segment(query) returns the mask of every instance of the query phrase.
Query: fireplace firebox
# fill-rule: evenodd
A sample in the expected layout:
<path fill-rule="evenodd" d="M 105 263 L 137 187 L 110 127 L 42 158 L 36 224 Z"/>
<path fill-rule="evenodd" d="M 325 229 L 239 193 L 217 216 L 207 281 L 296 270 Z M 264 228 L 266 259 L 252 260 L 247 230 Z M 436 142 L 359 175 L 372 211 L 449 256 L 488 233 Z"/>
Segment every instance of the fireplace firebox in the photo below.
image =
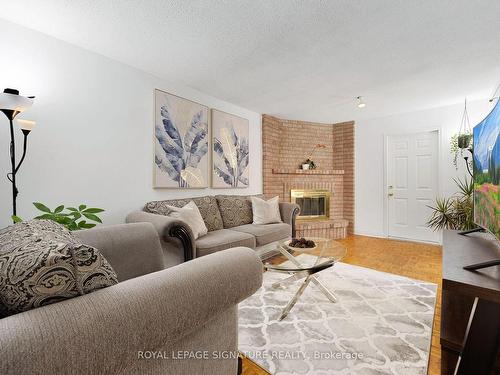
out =
<path fill-rule="evenodd" d="M 328 219 L 330 215 L 330 191 L 326 190 L 318 190 L 314 189 L 306 190 L 291 189 L 291 202 L 300 205 L 300 213 L 297 219 L 300 220 L 321 220 Z"/>

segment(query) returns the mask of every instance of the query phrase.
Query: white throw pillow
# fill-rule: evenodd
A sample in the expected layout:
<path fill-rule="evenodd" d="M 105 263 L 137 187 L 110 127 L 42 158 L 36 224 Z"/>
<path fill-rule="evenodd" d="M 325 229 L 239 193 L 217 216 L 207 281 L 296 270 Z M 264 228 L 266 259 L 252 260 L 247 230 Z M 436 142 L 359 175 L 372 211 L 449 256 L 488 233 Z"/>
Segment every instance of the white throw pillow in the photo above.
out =
<path fill-rule="evenodd" d="M 171 212 L 167 215 L 185 222 L 191 229 L 193 233 L 195 239 L 196 239 L 207 234 L 208 230 L 200 213 L 198 208 L 194 202 L 195 201 L 191 201 L 181 208 L 173 206 L 167 206 Z"/>
<path fill-rule="evenodd" d="M 282 222 L 279 207 L 279 197 L 277 196 L 266 201 L 256 197 L 251 197 L 252 204 L 253 220 L 253 224 L 266 224 L 277 223 Z"/>

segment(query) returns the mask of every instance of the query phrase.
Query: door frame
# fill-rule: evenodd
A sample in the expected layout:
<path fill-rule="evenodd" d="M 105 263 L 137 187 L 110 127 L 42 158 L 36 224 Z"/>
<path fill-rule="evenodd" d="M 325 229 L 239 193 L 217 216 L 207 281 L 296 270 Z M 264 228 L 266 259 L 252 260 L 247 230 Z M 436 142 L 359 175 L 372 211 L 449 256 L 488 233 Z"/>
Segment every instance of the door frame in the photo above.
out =
<path fill-rule="evenodd" d="M 383 184 L 384 182 L 383 191 L 383 232 L 385 238 L 391 238 L 389 235 L 389 227 L 388 216 L 389 212 L 388 207 L 388 162 L 389 154 L 388 149 L 389 141 L 389 137 L 395 136 L 410 135 L 429 132 L 437 132 L 437 149 L 438 155 L 437 159 L 438 163 L 437 196 L 441 196 L 441 173 L 443 160 L 442 155 L 442 131 L 440 127 L 430 127 L 418 131 L 390 133 L 383 133 L 384 149 Z M 436 244 L 436 242 L 400 238 L 396 238 L 399 240 L 405 240 L 413 242 L 420 242 Z M 439 236 L 439 243 L 442 243 L 442 231 Z"/>

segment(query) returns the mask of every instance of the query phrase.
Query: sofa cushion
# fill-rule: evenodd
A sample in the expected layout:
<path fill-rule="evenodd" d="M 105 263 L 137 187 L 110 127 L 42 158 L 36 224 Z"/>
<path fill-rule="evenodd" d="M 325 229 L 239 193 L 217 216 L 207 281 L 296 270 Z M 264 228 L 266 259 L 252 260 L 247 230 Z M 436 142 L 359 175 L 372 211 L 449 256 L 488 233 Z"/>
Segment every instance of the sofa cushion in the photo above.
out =
<path fill-rule="evenodd" d="M 144 208 L 144 211 L 151 213 L 163 215 L 168 215 L 170 211 L 168 207 L 169 205 L 181 208 L 186 205 L 191 201 L 194 201 L 199 210 L 202 217 L 208 230 L 211 231 L 223 229 L 223 223 L 216 198 L 212 196 L 207 196 L 203 197 L 159 201 L 153 201 L 146 204 Z"/>
<path fill-rule="evenodd" d="M 256 197 L 251 197 L 253 216 L 253 224 L 263 225 L 268 224 L 274 223 L 278 223 L 282 222 L 280 210 L 279 205 L 279 196 L 277 196 L 266 201 L 266 200 Z"/>
<path fill-rule="evenodd" d="M 218 251 L 240 246 L 255 248 L 256 244 L 255 237 L 252 235 L 247 233 L 239 232 L 227 229 L 222 229 L 210 232 L 206 235 L 196 240 L 196 256 L 198 257 L 210 254 Z"/>
<path fill-rule="evenodd" d="M 33 220 L 19 223 L 0 230 L 0 302 L 8 315 L 17 313 L 88 293 L 98 289 L 117 284 L 117 276 L 113 269 L 96 248 L 82 244 L 66 227 L 49 220 Z"/>
<path fill-rule="evenodd" d="M 284 223 L 275 223 L 273 224 L 258 225 L 256 224 L 249 224 L 231 228 L 232 231 L 236 231 L 253 235 L 256 239 L 256 246 L 262 246 L 272 242 L 284 239 L 291 237 L 292 230 L 291 225 Z"/>
<path fill-rule="evenodd" d="M 173 206 L 168 206 L 170 210 L 169 216 L 176 218 L 186 223 L 190 228 L 193 233 L 195 239 L 207 234 L 208 230 L 206 226 L 198 208 L 194 202 L 190 201 L 188 204 L 180 208 Z"/>
<path fill-rule="evenodd" d="M 224 227 L 226 229 L 238 226 L 252 223 L 253 219 L 251 198 L 245 196 L 221 195 L 216 196 Z"/>

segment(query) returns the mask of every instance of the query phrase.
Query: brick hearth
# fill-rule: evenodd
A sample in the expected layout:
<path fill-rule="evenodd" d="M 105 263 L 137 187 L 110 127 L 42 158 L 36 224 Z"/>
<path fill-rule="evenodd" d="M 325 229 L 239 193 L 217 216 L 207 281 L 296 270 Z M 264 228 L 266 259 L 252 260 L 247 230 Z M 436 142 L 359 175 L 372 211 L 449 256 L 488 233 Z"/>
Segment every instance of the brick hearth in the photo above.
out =
<path fill-rule="evenodd" d="M 263 164 L 263 172 L 264 194 L 268 197 L 279 196 L 282 201 L 290 201 L 290 189 L 322 189 L 329 190 L 332 194 L 330 204 L 330 220 L 316 221 L 297 221 L 297 236 L 320 236 L 334 238 L 343 238 L 348 233 L 352 233 L 354 226 L 354 122 L 326 124 L 287 120 L 280 119 L 269 115 L 262 115 Z M 317 166 L 316 170 L 302 171 L 299 167 L 307 157 L 315 144 L 325 144 L 326 148 L 316 150 L 313 159 Z"/>

